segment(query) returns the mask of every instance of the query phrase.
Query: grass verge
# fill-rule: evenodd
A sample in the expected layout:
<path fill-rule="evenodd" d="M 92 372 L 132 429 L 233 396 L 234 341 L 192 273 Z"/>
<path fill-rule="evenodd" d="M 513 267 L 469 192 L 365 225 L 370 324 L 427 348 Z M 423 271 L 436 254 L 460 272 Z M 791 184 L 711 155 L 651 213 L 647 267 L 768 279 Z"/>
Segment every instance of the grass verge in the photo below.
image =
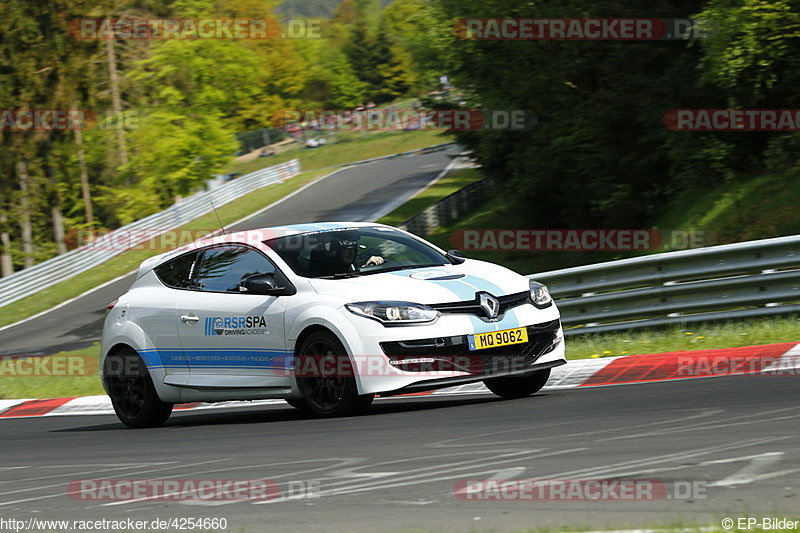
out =
<path fill-rule="evenodd" d="M 651 221 L 652 229 L 660 230 L 665 246 L 661 249 L 637 252 L 564 251 L 468 251 L 468 256 L 501 264 L 521 273 L 528 274 L 661 252 L 681 247 L 672 241 L 672 231 L 695 233 L 701 245 L 706 246 L 800 234 L 800 217 L 795 216 L 796 207 L 800 201 L 800 181 L 791 176 L 779 174 L 771 174 L 739 178 L 713 188 L 686 191 L 662 210 L 660 215 Z M 518 206 L 509 200 L 508 192 L 501 190 L 488 198 L 486 203 L 469 215 L 446 227 L 439 228 L 427 238 L 442 248 L 458 248 L 461 244 L 449 240 L 456 230 L 490 229 L 550 229 L 551 227 L 534 227 L 526 221 Z"/>
<path fill-rule="evenodd" d="M 27 361 L 23 362 L 9 358 L 0 359 L 0 399 L 26 398 L 37 399 L 88 396 L 105 394 L 100 381 L 97 367 L 100 351 L 99 343 L 91 347 L 79 350 L 58 353 L 50 356 L 33 358 L 44 368 L 50 369 L 51 372 L 71 375 L 15 375 L 31 371 Z M 70 368 L 79 370 L 76 372 L 65 370 Z M 42 370 L 37 373 L 46 374 Z"/>
<path fill-rule="evenodd" d="M 745 322 L 736 322 L 693 326 L 693 329 L 677 328 L 570 337 L 566 341 L 568 360 L 692 350 L 726 348 L 787 342 L 800 342 L 797 334 L 800 324 L 800 316 L 764 319 Z M 0 359 L 0 399 L 19 398 L 53 398 L 104 394 L 96 371 L 93 375 L 32 377 L 27 376 L 9 377 L 8 368 L 3 366 L 4 362 Z M 99 344 L 90 348 L 57 354 L 56 357 L 83 357 L 96 360 L 99 356 Z M 96 364 L 87 364 L 87 368 L 97 368 Z"/>
<path fill-rule="evenodd" d="M 568 359 L 577 359 L 670 352 L 688 350 L 719 349 L 788 342 L 800 342 L 800 316 L 787 316 L 755 319 L 744 322 L 729 322 L 702 324 L 653 330 L 634 330 L 626 332 L 569 336 L 566 341 Z"/>
<path fill-rule="evenodd" d="M 800 181 L 793 175 L 769 174 L 727 182 L 719 187 L 685 191 L 655 223 L 660 228 L 702 232 L 702 239 L 705 245 L 719 244 L 799 234 L 800 230 L 800 218 L 796 217 L 797 206 L 800 199 Z"/>
<path fill-rule="evenodd" d="M 369 133 L 365 132 L 341 132 L 335 142 L 313 149 L 302 147 L 293 148 L 277 155 L 245 162 L 234 162 L 225 171 L 229 173 L 238 172 L 244 174 L 293 159 L 299 159 L 303 170 L 314 170 L 382 156 L 450 142 L 451 138 L 437 131 L 426 130 L 422 131 Z"/>
<path fill-rule="evenodd" d="M 380 223 L 397 226 L 402 224 L 428 207 L 471 183 L 482 179 L 480 172 L 475 169 L 461 169 L 450 173 L 429 187 L 420 192 L 390 213 L 378 220 Z"/>

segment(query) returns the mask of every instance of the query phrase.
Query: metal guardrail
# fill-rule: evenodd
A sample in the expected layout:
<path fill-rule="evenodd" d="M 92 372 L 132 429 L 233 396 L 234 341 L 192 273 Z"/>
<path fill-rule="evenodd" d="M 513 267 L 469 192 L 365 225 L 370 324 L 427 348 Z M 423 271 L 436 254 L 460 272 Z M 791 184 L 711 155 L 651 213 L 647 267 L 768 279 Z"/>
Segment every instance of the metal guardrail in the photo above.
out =
<path fill-rule="evenodd" d="M 100 237 L 96 240 L 64 254 L 42 262 L 4 278 L 0 279 L 0 307 L 47 288 L 82 273 L 123 252 L 125 248 L 118 244 L 123 241 L 128 248 L 132 248 L 196 218 L 212 211 L 211 201 L 219 207 L 259 188 L 297 175 L 301 169 L 297 159 L 288 162 L 256 171 L 210 190 L 197 193 L 182 200 L 164 211 L 143 218 Z"/>
<path fill-rule="evenodd" d="M 656 254 L 541 273 L 527 276 L 546 284 L 558 304 L 567 335 L 607 332 L 641 328 L 800 313 L 800 235 Z M 487 179 L 469 185 L 434 204 L 406 222 L 402 227 L 415 234 L 425 236 L 440 226 L 446 226 L 484 202 L 496 185 Z"/>
<path fill-rule="evenodd" d="M 573 328 L 565 331 L 570 335 L 704 322 L 794 313 L 800 313 L 800 235 L 658 254 L 541 273 L 528 276 L 546 284 L 557 301 L 564 325 Z"/>

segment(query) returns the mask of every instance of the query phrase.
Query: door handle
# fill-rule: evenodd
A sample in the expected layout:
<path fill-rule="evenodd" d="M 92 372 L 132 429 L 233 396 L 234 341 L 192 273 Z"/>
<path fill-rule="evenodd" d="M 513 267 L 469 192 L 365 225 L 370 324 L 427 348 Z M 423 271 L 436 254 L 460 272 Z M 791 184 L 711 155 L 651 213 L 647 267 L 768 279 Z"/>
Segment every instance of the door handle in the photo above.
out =
<path fill-rule="evenodd" d="M 185 323 L 194 323 L 200 320 L 200 318 L 196 316 L 192 315 L 185 315 L 180 317 L 181 321 Z"/>

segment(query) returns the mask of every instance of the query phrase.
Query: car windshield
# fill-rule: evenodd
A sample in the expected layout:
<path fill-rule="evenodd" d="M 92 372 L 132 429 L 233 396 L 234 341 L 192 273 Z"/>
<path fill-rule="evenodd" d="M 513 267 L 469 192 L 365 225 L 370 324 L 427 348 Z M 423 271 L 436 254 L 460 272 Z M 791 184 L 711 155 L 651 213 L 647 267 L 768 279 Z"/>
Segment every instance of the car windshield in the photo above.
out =
<path fill-rule="evenodd" d="M 437 250 L 402 232 L 390 228 L 378 227 L 360 227 L 310 232 L 267 240 L 263 242 L 275 251 L 297 275 L 312 278 L 338 278 L 358 276 L 396 270 L 442 265 L 451 263 L 446 256 Z"/>

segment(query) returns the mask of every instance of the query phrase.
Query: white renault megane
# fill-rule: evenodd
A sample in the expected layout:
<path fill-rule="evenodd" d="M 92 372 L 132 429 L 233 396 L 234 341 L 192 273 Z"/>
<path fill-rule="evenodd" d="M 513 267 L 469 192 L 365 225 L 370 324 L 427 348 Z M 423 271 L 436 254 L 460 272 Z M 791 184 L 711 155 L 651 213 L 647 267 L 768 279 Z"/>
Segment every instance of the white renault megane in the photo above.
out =
<path fill-rule="evenodd" d="M 102 337 L 102 381 L 120 420 L 130 427 L 155 426 L 167 420 L 175 403 L 283 398 L 291 405 L 324 417 L 351 414 L 369 407 L 375 395 L 403 394 L 481 381 L 494 393 L 505 398 L 521 398 L 542 389 L 553 367 L 566 363 L 559 313 L 545 286 L 502 267 L 442 250 L 405 231 L 374 223 L 317 223 L 254 230 L 205 239 L 144 261 L 130 290 L 109 306 Z"/>

